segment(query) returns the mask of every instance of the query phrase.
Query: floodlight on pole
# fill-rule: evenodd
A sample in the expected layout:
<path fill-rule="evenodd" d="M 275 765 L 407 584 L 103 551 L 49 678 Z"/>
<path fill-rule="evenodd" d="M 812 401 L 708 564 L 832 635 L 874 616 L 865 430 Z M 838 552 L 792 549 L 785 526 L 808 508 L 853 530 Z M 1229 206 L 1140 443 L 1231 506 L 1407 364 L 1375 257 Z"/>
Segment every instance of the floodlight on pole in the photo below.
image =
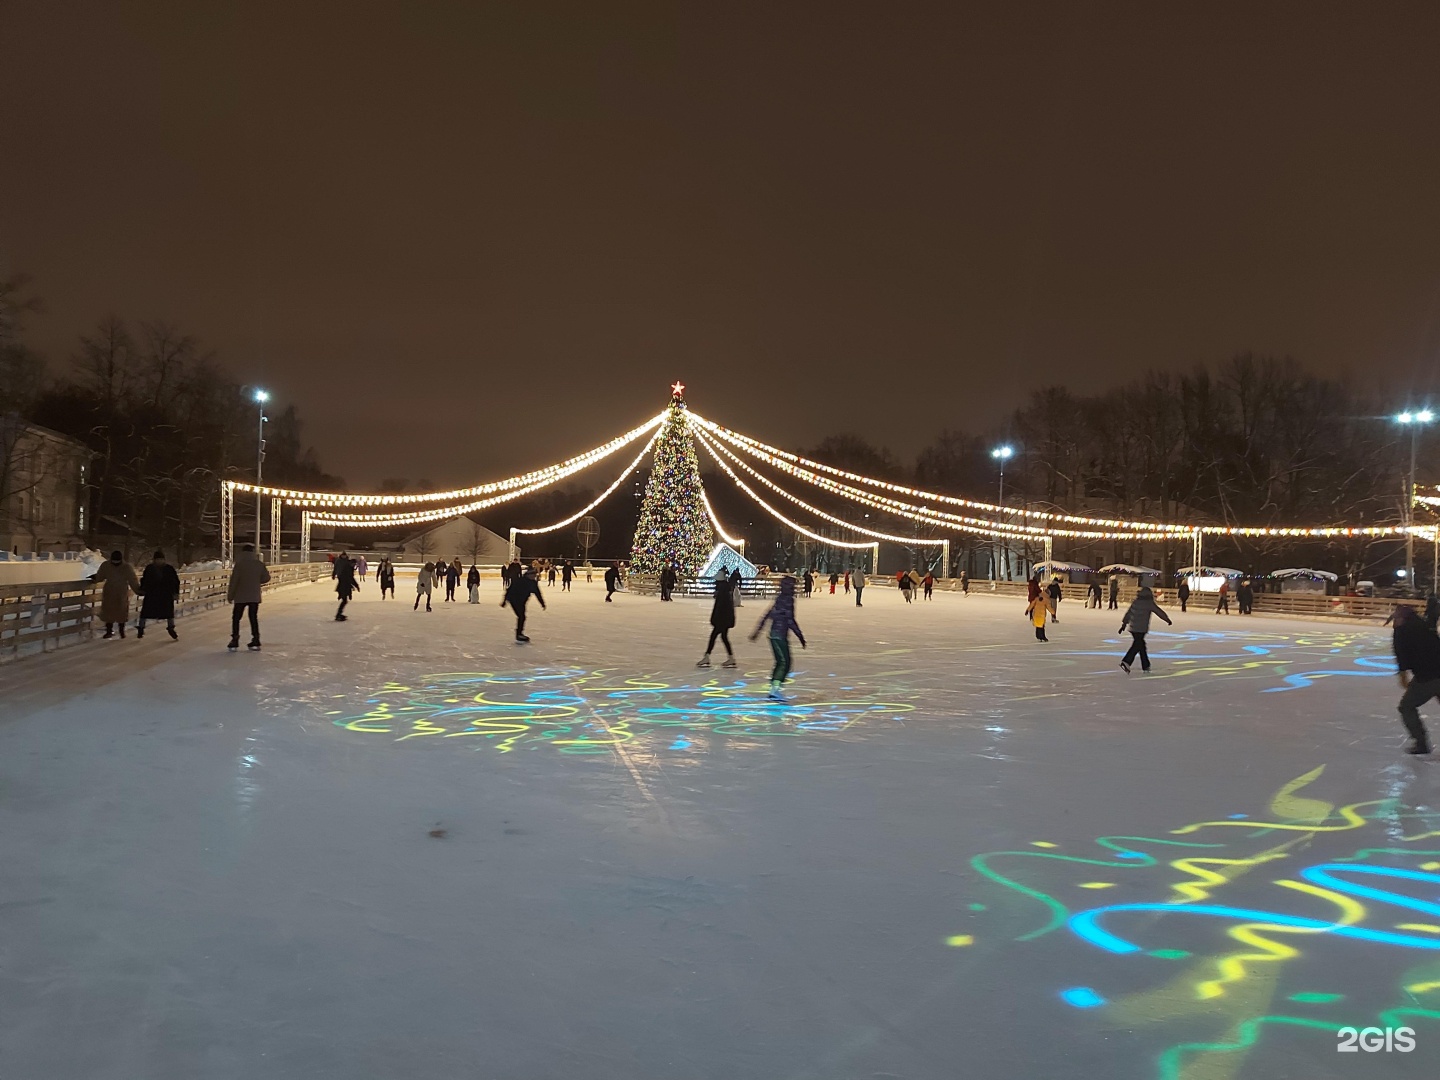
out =
<path fill-rule="evenodd" d="M 1395 416 L 1396 423 L 1410 428 L 1411 440 L 1410 463 L 1405 495 L 1404 520 L 1406 527 L 1406 566 L 1403 578 L 1409 582 L 1414 583 L 1414 538 L 1413 534 L 1415 490 L 1415 480 L 1418 446 L 1418 437 L 1422 426 L 1432 423 L 1437 415 L 1427 407 L 1417 410 L 1405 410 Z M 1432 581 L 1432 590 L 1437 584 Z"/>
<path fill-rule="evenodd" d="M 999 496 L 998 500 L 1004 520 L 1008 523 L 1008 514 L 1004 514 L 1004 478 L 1005 462 L 1014 455 L 1014 448 L 1007 444 L 991 449 L 991 457 L 999 462 Z M 995 564 L 992 570 L 992 581 L 999 572 L 999 540 L 997 536 L 992 545 Z"/>
<path fill-rule="evenodd" d="M 258 406 L 257 463 L 257 473 L 256 484 L 258 489 L 263 483 L 263 463 L 265 451 L 264 425 L 268 419 L 265 414 L 265 403 L 271 398 L 267 391 L 257 388 L 254 393 L 254 399 Z M 255 536 L 255 548 L 257 557 L 262 557 L 262 524 L 263 494 L 257 489 L 256 496 L 257 502 Z"/>

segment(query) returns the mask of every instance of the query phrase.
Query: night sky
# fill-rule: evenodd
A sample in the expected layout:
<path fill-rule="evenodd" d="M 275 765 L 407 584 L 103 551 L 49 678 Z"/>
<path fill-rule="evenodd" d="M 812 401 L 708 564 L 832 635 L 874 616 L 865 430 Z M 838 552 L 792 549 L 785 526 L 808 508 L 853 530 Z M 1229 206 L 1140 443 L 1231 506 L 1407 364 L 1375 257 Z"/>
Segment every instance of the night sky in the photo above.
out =
<path fill-rule="evenodd" d="M 796 447 L 851 429 L 910 456 L 946 425 L 989 430 L 1038 385 L 1100 390 L 1153 366 L 1179 371 L 1247 349 L 1297 357 L 1318 371 L 1392 380 L 1397 395 L 1430 387 L 1440 343 L 1440 6 L 1435 3 L 816 5 L 483 5 L 4 2 L 0 19 L 0 274 L 28 271 L 47 306 L 28 338 L 58 364 L 100 315 L 172 319 L 213 347 L 236 375 L 298 405 L 324 465 L 360 487 L 390 476 L 475 483 L 580 452 L 660 410 L 678 377 L 698 412 L 774 443 Z"/>

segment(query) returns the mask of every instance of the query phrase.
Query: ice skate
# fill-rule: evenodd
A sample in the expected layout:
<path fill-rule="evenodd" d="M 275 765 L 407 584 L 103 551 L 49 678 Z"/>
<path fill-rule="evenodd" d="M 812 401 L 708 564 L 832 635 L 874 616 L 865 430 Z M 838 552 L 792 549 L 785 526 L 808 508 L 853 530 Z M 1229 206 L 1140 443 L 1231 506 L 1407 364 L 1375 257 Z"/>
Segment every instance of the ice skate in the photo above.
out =
<path fill-rule="evenodd" d="M 1404 748 L 1404 752 L 1411 755 L 1423 756 L 1431 753 L 1431 747 L 1427 744 L 1423 744 L 1413 738 L 1409 740 Z"/>
<path fill-rule="evenodd" d="M 522 633 L 517 632 L 516 637 L 516 642 L 526 643 L 530 641 L 530 638 L 526 635 Z"/>
<path fill-rule="evenodd" d="M 247 645 L 247 649 L 254 651 L 260 650 L 262 648 L 261 643 L 258 639 L 250 641 Z"/>
<path fill-rule="evenodd" d="M 348 621 L 348 616 L 341 614 L 337 614 L 335 617 L 335 621 Z"/>
<path fill-rule="evenodd" d="M 781 703 L 788 703 L 788 700 L 781 690 L 778 684 L 771 687 L 768 694 L 770 700 Z"/>
<path fill-rule="evenodd" d="M 722 663 L 722 668 L 733 669 L 738 666 L 737 662 L 732 656 Z"/>
<path fill-rule="evenodd" d="M 230 650 L 237 650 L 239 646 L 239 642 L 238 637 L 232 637 L 226 646 Z"/>
<path fill-rule="evenodd" d="M 709 655 L 707 654 L 700 659 L 696 664 L 696 668 L 711 668 L 711 660 Z"/>
<path fill-rule="evenodd" d="M 137 639 L 143 639 L 144 635 L 144 629 L 144 627 L 137 628 Z"/>
<path fill-rule="evenodd" d="M 178 634 L 174 627 L 167 627 L 167 632 L 172 640 L 178 640 Z"/>
<path fill-rule="evenodd" d="M 1125 661 L 1121 661 L 1119 666 L 1124 670 L 1127 674 L 1131 672 L 1131 665 Z"/>

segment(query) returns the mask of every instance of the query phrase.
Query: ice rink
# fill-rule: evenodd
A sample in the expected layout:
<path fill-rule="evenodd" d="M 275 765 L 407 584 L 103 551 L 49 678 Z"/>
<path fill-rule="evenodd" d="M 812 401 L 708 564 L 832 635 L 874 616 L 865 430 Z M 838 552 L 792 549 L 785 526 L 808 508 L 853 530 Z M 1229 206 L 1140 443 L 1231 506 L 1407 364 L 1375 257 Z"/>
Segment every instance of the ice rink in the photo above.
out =
<path fill-rule="evenodd" d="M 1190 612 L 1151 635 L 1154 674 L 1120 672 L 1119 614 L 1064 604 L 1048 645 L 1035 643 L 1019 599 L 945 594 L 907 606 L 893 588 L 802 600 L 792 703 L 767 703 L 768 646 L 743 640 L 762 608 L 740 609 L 739 669 L 699 671 L 709 603 L 622 595 L 607 606 L 598 580 L 531 612 L 531 644 L 519 645 L 491 580 L 480 605 L 378 601 L 372 580 L 340 625 L 328 585 L 282 590 L 262 605 L 264 653 L 227 653 L 228 616 L 218 611 L 182 620 L 178 644 L 157 629 L 0 668 L 0 1073 L 15 1080 L 1144 1080 L 1440 1076 L 1440 761 L 1405 757 L 1387 632 L 1370 627 Z M 1416 1050 L 1338 1051 L 1342 1027 L 1413 1028 Z"/>

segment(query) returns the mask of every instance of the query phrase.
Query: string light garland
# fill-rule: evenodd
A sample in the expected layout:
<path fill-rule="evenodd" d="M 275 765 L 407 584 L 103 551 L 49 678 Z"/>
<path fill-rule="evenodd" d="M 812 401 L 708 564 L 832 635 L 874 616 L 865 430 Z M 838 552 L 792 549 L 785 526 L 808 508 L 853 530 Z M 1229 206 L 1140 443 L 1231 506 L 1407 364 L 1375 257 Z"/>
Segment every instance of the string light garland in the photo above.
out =
<path fill-rule="evenodd" d="M 1169 535 L 1177 537 L 1194 535 L 1299 538 L 1403 537 L 1407 532 L 1422 534 L 1422 528 L 1417 526 L 1376 526 L 1362 527 L 1340 526 L 1288 527 L 1203 525 L 1131 521 L 1031 510 L 1026 512 L 1029 518 L 1119 529 L 1154 537 Z M 989 512 L 1014 513 L 1012 508 L 930 492 L 856 474 L 773 447 L 695 415 L 695 421 L 717 436 L 723 435 L 778 458 L 855 482 L 923 499 Z M 1081 533 L 1096 539 L 1132 539 L 1136 536 L 1106 531 L 1098 534 Z M 1040 530 L 1046 535 L 1072 535 L 1066 531 L 1051 528 Z"/>
<path fill-rule="evenodd" d="M 365 495 L 345 493 L 309 491 L 261 486 L 239 481 L 225 481 L 234 490 L 282 499 L 289 504 L 304 507 L 384 507 L 441 501 L 453 503 L 520 487 L 557 482 L 609 456 L 659 426 L 667 417 L 663 411 L 645 423 L 606 443 L 568 460 L 504 480 L 454 490 L 397 495 Z"/>
<path fill-rule="evenodd" d="M 701 442 L 711 454 L 714 459 L 736 484 L 744 492 L 763 509 L 779 522 L 810 538 L 837 547 L 849 549 L 868 549 L 874 546 L 874 542 L 849 542 L 836 540 L 816 533 L 792 521 L 771 506 L 757 493 L 746 484 L 715 452 L 708 440 L 697 432 L 697 440 Z"/>
<path fill-rule="evenodd" d="M 701 492 L 701 498 L 707 514 L 716 532 L 724 542 L 734 548 L 738 548 L 744 542 L 739 538 L 733 537 L 728 534 L 712 507 L 707 495 L 702 485 Z"/>
<path fill-rule="evenodd" d="M 589 504 L 566 519 L 546 527 L 529 529 L 517 529 L 511 530 L 517 535 L 532 535 L 549 533 L 565 527 L 577 521 L 596 507 L 613 493 L 619 485 L 637 469 L 644 458 L 651 450 L 659 434 L 658 429 L 646 443 L 640 452 L 608 488 Z"/>
<path fill-rule="evenodd" d="M 907 503 L 837 482 L 737 441 L 731 445 L 782 471 L 865 506 L 931 524 L 987 536 L 1039 540 L 1056 535 L 1074 538 L 1159 540 L 1174 534 L 1148 530 L 1131 533 L 1121 533 L 1040 527 L 959 515 Z M 711 430 L 718 439 L 728 442 L 725 436 Z"/>

